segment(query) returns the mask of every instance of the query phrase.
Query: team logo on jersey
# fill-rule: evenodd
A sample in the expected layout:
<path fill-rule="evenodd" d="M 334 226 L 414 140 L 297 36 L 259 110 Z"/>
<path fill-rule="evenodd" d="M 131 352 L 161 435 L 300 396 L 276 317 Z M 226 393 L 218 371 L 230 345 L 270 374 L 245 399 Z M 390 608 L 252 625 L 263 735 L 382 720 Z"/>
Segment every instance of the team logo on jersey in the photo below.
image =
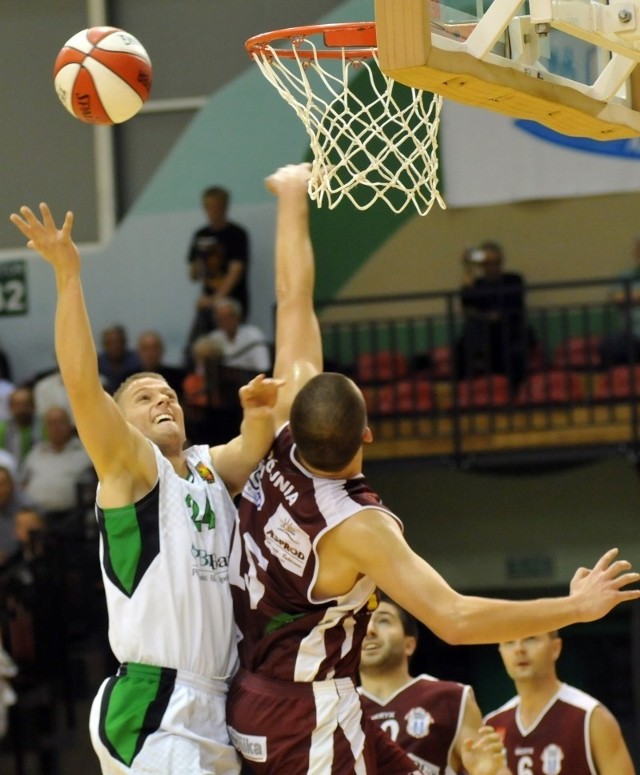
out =
<path fill-rule="evenodd" d="M 279 506 L 277 510 L 267 522 L 264 529 L 265 545 L 283 567 L 298 576 L 302 576 L 311 552 L 311 542 L 309 537 L 293 520 L 283 507 Z"/>
<path fill-rule="evenodd" d="M 544 775 L 558 775 L 562 769 L 562 762 L 564 755 L 561 747 L 556 744 L 551 744 L 545 747 L 541 755 L 542 767 L 542 771 Z"/>
<path fill-rule="evenodd" d="M 196 472 L 197 472 L 201 479 L 210 484 L 212 484 L 216 481 L 213 472 L 202 462 L 198 462 L 195 467 Z"/>
<path fill-rule="evenodd" d="M 414 707 L 405 716 L 406 726 L 406 730 L 408 734 L 415 738 L 424 738 L 429 734 L 430 726 L 434 720 L 430 713 L 425 709 L 421 707 Z"/>
<path fill-rule="evenodd" d="M 264 494 L 261 481 L 263 472 L 264 472 L 265 461 L 262 461 L 254 472 L 250 476 L 243 490 L 242 497 L 248 500 L 256 506 L 256 508 L 261 509 L 264 503 Z"/>

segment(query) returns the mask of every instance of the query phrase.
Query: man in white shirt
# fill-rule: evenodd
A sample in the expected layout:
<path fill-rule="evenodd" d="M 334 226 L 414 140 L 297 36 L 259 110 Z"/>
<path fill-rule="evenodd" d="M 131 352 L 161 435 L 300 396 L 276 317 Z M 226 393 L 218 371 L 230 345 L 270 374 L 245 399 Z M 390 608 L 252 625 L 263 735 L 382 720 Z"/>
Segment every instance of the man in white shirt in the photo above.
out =
<path fill-rule="evenodd" d="M 271 359 L 270 352 L 263 333 L 259 328 L 253 325 L 241 323 L 243 313 L 240 303 L 231 297 L 226 297 L 219 300 L 215 306 L 215 315 L 217 328 L 206 336 L 220 345 L 222 350 L 224 366 L 263 373 L 269 372 L 271 368 Z"/>
<path fill-rule="evenodd" d="M 69 412 L 62 407 L 52 407 L 45 412 L 44 419 L 47 440 L 37 442 L 27 455 L 24 462 L 24 493 L 45 512 L 57 512 L 71 510 L 76 505 L 77 497 L 76 486 L 81 476 L 92 464 L 79 438 L 75 435 Z"/>

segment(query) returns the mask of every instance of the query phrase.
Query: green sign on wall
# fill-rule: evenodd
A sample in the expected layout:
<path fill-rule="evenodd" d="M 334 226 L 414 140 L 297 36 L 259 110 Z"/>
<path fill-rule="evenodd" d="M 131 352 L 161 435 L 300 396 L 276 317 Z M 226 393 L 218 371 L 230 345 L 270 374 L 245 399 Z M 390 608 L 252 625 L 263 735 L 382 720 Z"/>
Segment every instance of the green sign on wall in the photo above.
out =
<path fill-rule="evenodd" d="M 28 293 L 25 260 L 13 260 L 0 263 L 0 316 L 15 316 L 28 314 Z"/>

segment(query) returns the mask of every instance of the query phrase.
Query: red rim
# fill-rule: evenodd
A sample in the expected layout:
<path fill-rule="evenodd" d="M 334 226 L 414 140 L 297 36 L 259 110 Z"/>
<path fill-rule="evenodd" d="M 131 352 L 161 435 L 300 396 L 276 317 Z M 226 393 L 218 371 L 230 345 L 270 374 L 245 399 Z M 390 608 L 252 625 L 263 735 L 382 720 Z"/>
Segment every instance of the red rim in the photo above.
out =
<path fill-rule="evenodd" d="M 297 50 L 297 56 L 302 59 L 313 59 L 316 55 L 318 59 L 341 58 L 366 58 L 374 56 L 377 51 L 375 22 L 354 22 L 350 23 L 325 24 L 296 27 L 277 30 L 253 36 L 246 41 L 245 48 L 252 55 L 271 50 L 281 58 L 295 59 L 293 40 L 321 35 L 323 48 L 317 45 L 315 52 L 308 50 Z M 288 48 L 272 44 L 287 40 L 292 47 Z"/>

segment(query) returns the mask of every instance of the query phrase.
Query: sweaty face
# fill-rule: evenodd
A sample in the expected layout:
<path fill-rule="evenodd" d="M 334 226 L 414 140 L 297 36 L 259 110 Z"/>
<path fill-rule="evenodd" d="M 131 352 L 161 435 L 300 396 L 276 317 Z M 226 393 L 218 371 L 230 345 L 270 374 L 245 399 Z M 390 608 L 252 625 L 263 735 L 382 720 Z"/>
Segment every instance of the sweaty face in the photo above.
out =
<path fill-rule="evenodd" d="M 162 450 L 167 445 L 183 444 L 185 440 L 184 416 L 175 392 L 164 380 L 151 377 L 143 377 L 132 382 L 119 399 L 119 405 L 126 419 L 148 438 L 156 443 Z"/>
<path fill-rule="evenodd" d="M 397 610 L 394 606 L 386 602 L 381 602 L 379 606 L 371 616 L 361 651 L 361 670 L 370 667 L 392 667 L 402 662 L 407 654 L 407 637 L 404 632 L 403 625 Z"/>
<path fill-rule="evenodd" d="M 507 642 L 500 644 L 499 649 L 507 674 L 515 681 L 542 679 L 555 672 L 555 663 L 560 652 L 560 639 L 549 634 L 545 634 Z"/>

